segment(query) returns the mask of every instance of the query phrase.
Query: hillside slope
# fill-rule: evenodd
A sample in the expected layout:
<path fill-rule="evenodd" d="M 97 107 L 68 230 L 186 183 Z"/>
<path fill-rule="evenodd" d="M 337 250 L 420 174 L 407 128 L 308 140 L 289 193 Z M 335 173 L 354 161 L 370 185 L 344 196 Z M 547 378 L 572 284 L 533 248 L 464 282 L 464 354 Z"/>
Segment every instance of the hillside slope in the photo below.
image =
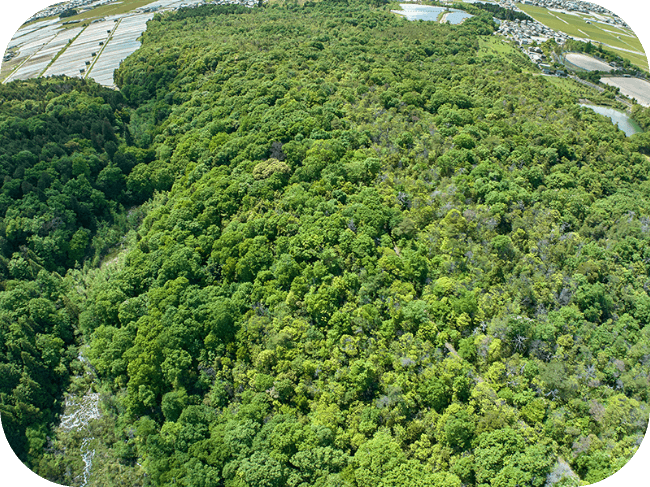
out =
<path fill-rule="evenodd" d="M 94 426 L 97 463 L 88 485 L 287 486 L 467 485 L 482 486 L 570 484 L 578 479 L 593 483 L 619 470 L 639 446 L 647 424 L 650 363 L 650 298 L 648 294 L 650 207 L 650 139 L 647 132 L 628 138 L 606 119 L 578 105 L 585 88 L 540 77 L 520 54 L 490 37 L 495 27 L 488 13 L 455 26 L 410 22 L 363 3 L 325 3 L 257 9 L 205 7 L 157 17 L 149 24 L 140 49 L 117 71 L 123 125 L 110 166 L 118 153 L 132 163 L 115 186 L 102 182 L 117 211 L 147 201 L 145 218 L 128 240 L 123 258 L 109 273 L 90 270 L 104 254 L 86 241 L 85 253 L 64 255 L 87 262 L 85 269 L 44 268 L 39 276 L 9 274 L 27 285 L 62 272 L 77 340 L 56 345 L 69 350 L 84 343 L 102 398 L 102 417 Z M 82 438 L 59 428 L 48 445 L 44 430 L 26 435 L 23 458 L 40 474 L 60 483 L 80 485 L 81 459 L 62 460 L 61 453 L 78 447 Z M 2 382 L 3 423 L 10 400 L 29 404 L 17 382 Z M 13 285 L 6 280 L 2 304 L 7 315 Z M 138 222 L 109 220 L 124 232 Z M 3 338 L 13 329 L 10 316 L 2 323 Z M 4 350 L 8 368 L 18 359 Z M 27 325 L 42 321 L 36 310 Z"/>

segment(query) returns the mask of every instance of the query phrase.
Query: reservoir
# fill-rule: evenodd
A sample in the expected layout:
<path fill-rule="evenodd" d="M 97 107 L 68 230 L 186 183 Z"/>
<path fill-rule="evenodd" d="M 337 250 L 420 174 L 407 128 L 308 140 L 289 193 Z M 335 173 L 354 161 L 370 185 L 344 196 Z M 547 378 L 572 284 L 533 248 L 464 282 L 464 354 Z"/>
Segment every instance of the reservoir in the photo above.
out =
<path fill-rule="evenodd" d="M 443 18 L 442 22 L 448 22 L 451 24 L 456 25 L 460 23 L 467 18 L 472 17 L 472 15 L 464 11 L 460 10 L 454 10 L 452 9 L 450 13 L 446 14 Z"/>
<path fill-rule="evenodd" d="M 639 125 L 625 113 L 611 108 L 593 105 L 581 104 L 581 106 L 589 108 L 602 115 L 609 117 L 612 121 L 613 124 L 617 125 L 619 129 L 623 131 L 628 137 L 634 134 L 642 131 Z"/>
<path fill-rule="evenodd" d="M 446 10 L 442 7 L 436 7 L 419 5 L 405 4 L 399 4 L 403 11 L 394 11 L 404 16 L 409 20 L 438 21 L 438 17 Z"/>
<path fill-rule="evenodd" d="M 392 11 L 395 13 L 402 15 L 411 21 L 420 20 L 437 22 L 439 21 L 443 23 L 447 21 L 452 24 L 460 24 L 463 20 L 473 16 L 467 12 L 457 9 L 422 5 L 406 4 L 400 4 L 402 11 Z"/>

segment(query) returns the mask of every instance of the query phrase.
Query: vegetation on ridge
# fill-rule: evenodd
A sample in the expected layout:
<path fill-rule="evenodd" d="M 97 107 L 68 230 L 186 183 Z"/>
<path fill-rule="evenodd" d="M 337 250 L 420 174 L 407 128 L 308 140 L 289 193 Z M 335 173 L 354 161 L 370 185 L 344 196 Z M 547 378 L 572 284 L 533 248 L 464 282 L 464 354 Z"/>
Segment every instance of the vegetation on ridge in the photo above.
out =
<path fill-rule="evenodd" d="M 649 132 L 627 137 L 605 118 L 579 106 L 576 94 L 538 75 L 515 49 L 485 41 L 495 29 L 490 13 L 479 14 L 458 26 L 411 22 L 362 3 L 322 3 L 255 9 L 208 6 L 154 17 L 143 37 L 143 46 L 117 70 L 118 95 L 87 82 L 56 79 L 0 86 L 0 135 L 17 149 L 2 156 L 6 166 L 2 220 L 4 289 L 0 296 L 0 396 L 3 424 L 17 453 L 38 473 L 61 484 L 80 484 L 79 435 L 51 427 L 63 387 L 80 369 L 76 348 L 84 344 L 101 393 L 103 417 L 94 423 L 97 464 L 87 485 L 288 486 L 452 486 L 571 485 L 595 482 L 615 473 L 635 452 L 647 427 L 650 360 L 649 232 L 650 228 Z M 59 229 L 35 229 L 12 241 L 11 220 L 49 221 L 50 200 L 71 183 L 88 185 L 93 207 L 63 206 L 70 243 L 80 230 L 87 237 L 76 253 L 54 236 Z M 29 133 L 10 127 L 35 125 L 66 85 L 62 132 L 46 133 L 37 155 Z M 131 229 L 122 264 L 94 270 L 109 247 Z M 77 111 L 97 119 L 99 131 L 65 128 Z M 147 201 L 142 222 L 126 210 Z M 41 86 L 29 103 L 19 86 Z M 101 173 L 111 170 L 119 184 L 104 183 Z M 44 171 L 52 177 L 42 191 L 37 182 Z M 647 110 L 635 108 L 636 119 L 648 121 Z M 59 374 L 45 395 L 48 374 Z M 52 240 L 47 254 L 37 242 Z"/>

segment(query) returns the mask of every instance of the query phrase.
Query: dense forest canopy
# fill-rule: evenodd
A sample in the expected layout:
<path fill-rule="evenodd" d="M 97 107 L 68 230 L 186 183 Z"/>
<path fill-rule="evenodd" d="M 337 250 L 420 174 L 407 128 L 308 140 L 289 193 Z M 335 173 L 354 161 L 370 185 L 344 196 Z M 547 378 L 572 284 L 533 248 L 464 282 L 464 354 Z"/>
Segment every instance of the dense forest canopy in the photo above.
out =
<path fill-rule="evenodd" d="M 313 486 L 567 486 L 599 481 L 620 469 L 640 445 L 648 420 L 650 361 L 650 168 L 648 131 L 628 137 L 608 120 L 579 105 L 581 97 L 599 101 L 599 94 L 570 80 L 542 77 L 519 52 L 495 37 L 491 12 L 480 13 L 457 26 L 407 21 L 378 6 L 352 1 L 254 8 L 209 6 L 156 16 L 149 24 L 141 47 L 116 72 L 118 93 L 86 81 L 57 78 L 10 83 L 0 87 L 0 170 L 4 179 L 0 199 L 0 410 L 7 437 L 20 459 L 40 475 L 65 485 Z M 58 425 L 66 390 L 83 396 L 88 388 L 101 396 L 101 417 L 91 420 L 89 437 Z M 89 440 L 95 454 L 88 479 L 81 453 Z M 634 117 L 648 130 L 649 111 L 635 106 Z"/>

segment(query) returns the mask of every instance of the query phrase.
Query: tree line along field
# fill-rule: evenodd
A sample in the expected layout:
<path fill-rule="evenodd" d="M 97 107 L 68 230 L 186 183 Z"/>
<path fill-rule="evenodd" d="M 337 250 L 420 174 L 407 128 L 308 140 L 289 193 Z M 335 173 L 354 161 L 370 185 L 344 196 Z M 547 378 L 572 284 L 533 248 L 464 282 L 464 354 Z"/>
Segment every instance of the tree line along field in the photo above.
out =
<path fill-rule="evenodd" d="M 569 80 L 547 80 L 519 53 L 495 39 L 492 13 L 478 14 L 457 26 L 405 21 L 380 4 L 325 2 L 255 8 L 207 6 L 154 16 L 142 38 L 143 46 L 119 66 L 116 92 L 85 80 L 58 77 L 0 85 L 0 412 L 9 443 L 23 462 L 44 478 L 66 485 L 81 485 L 87 448 L 95 450 L 87 485 L 286 486 L 564 486 L 596 482 L 618 471 L 637 450 L 647 426 L 650 365 L 650 245 L 650 112 L 636 105 L 632 114 L 645 131 L 630 137 L 578 102 L 592 91 Z M 89 420 L 84 431 L 59 426 L 67 392 L 79 397 L 98 393 L 100 416 Z"/>
<path fill-rule="evenodd" d="M 571 36 L 588 39 L 594 42 L 604 43 L 606 47 L 613 48 L 617 54 L 648 71 L 648 62 L 641 43 L 631 30 L 626 30 L 607 24 L 600 24 L 595 21 L 588 25 L 581 16 L 552 11 L 545 8 L 531 5 L 517 4 L 517 7 L 541 23 L 556 31 L 561 31 Z"/>

